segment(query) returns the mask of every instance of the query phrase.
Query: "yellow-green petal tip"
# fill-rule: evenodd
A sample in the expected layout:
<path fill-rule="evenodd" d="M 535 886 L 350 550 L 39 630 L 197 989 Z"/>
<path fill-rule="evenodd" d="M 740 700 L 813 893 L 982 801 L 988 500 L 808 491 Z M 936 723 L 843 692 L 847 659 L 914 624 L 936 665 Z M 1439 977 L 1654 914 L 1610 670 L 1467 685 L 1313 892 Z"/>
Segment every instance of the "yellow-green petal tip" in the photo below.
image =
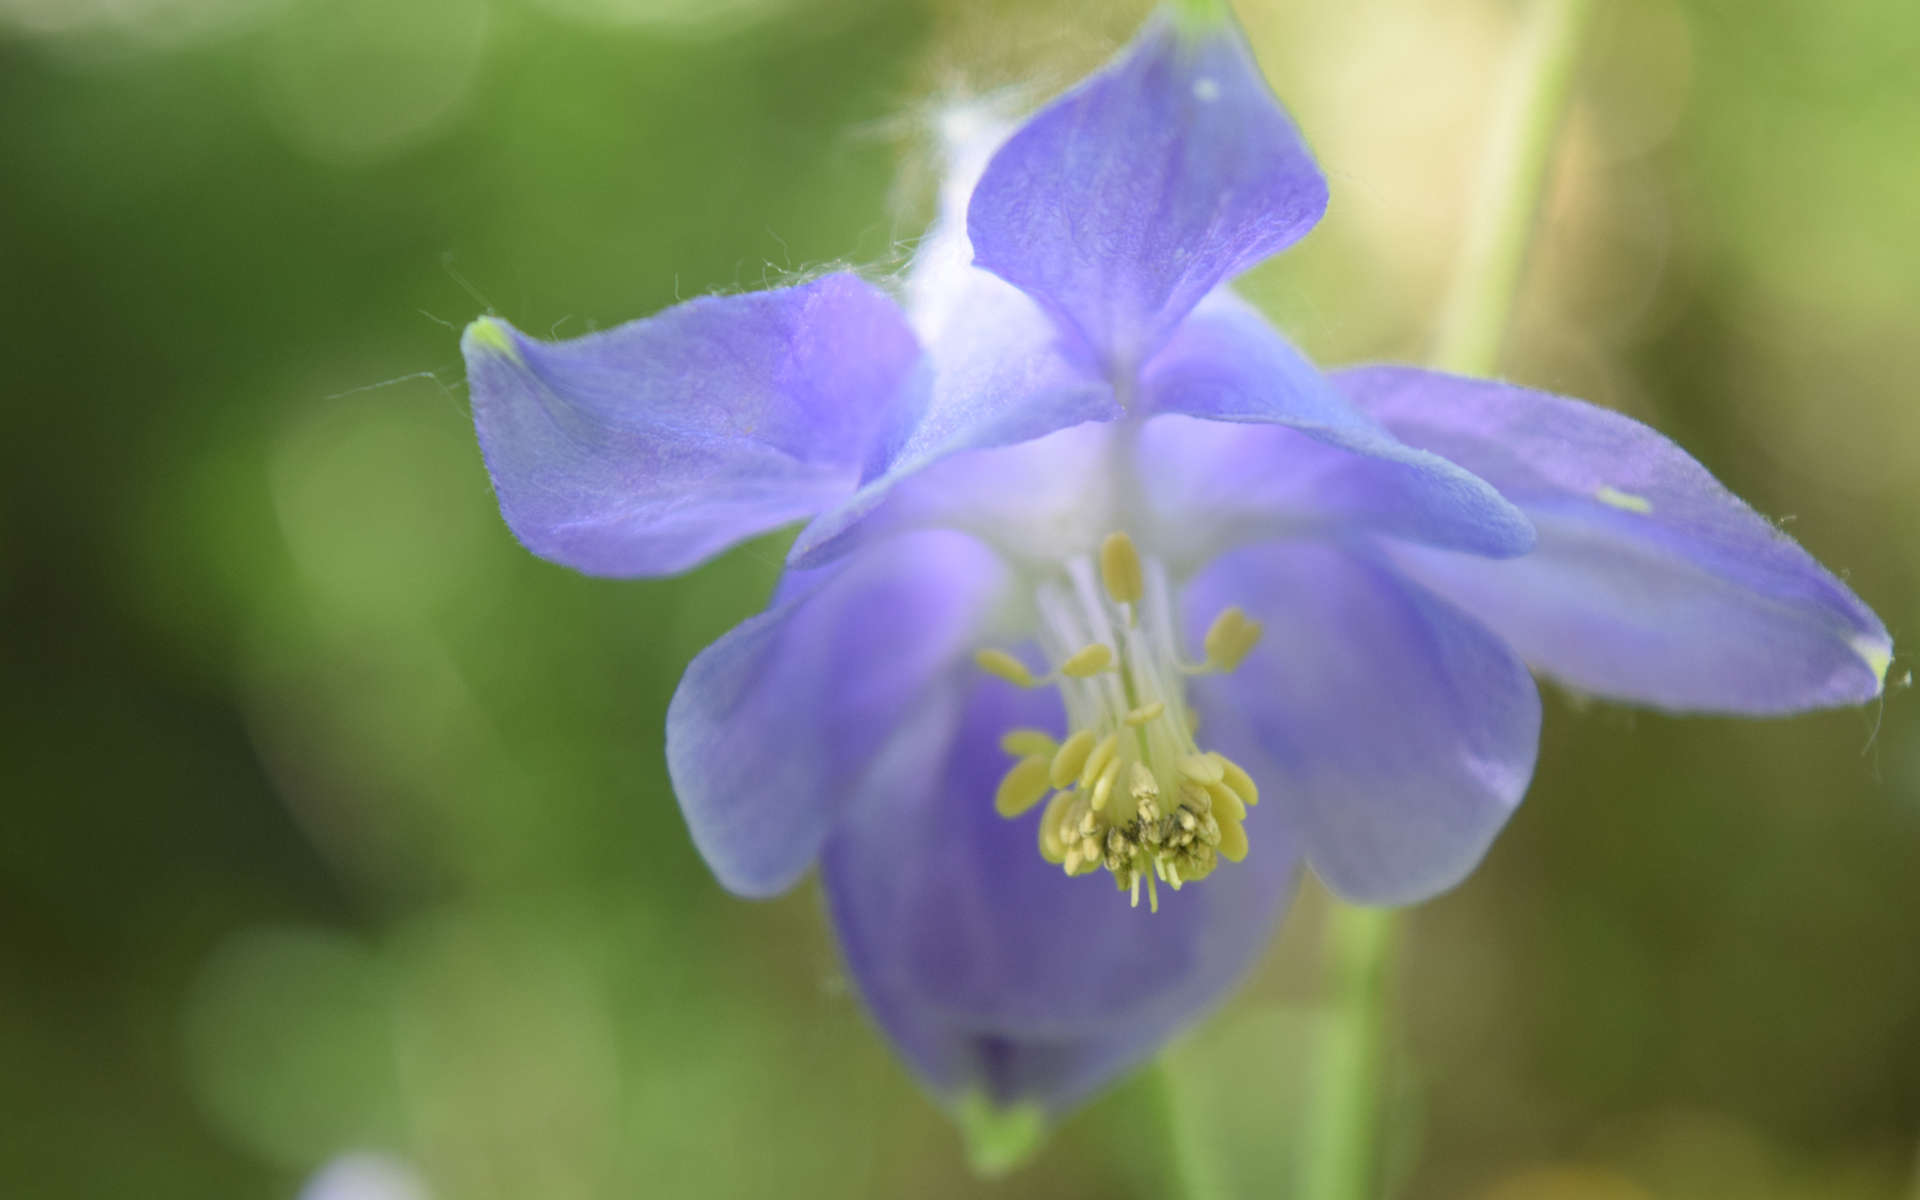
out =
<path fill-rule="evenodd" d="M 504 356 L 516 362 L 520 361 L 520 354 L 509 327 L 503 321 L 491 316 L 484 316 L 474 320 L 467 326 L 462 339 L 462 349 L 469 353 L 480 350 Z"/>
<path fill-rule="evenodd" d="M 1886 677 L 1892 658 L 1892 648 L 1890 643 L 1864 634 L 1851 639 L 1850 646 L 1865 662 L 1874 674 L 1878 685 L 1884 687 Z"/>
<path fill-rule="evenodd" d="M 1170 0 L 1169 6 L 1175 19 L 1183 24 L 1197 26 L 1212 26 L 1225 22 L 1231 15 L 1231 9 L 1226 0 Z"/>

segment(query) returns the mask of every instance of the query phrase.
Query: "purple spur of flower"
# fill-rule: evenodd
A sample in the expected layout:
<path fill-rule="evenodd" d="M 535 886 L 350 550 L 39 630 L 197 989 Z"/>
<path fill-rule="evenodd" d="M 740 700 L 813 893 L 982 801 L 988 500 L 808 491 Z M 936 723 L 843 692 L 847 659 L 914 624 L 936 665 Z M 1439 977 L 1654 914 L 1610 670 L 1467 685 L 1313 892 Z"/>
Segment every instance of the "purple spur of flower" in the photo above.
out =
<path fill-rule="evenodd" d="M 654 576 L 680 571 L 749 536 L 805 519 L 774 601 L 694 659 L 668 711 L 668 768 L 691 835 L 723 886 L 745 896 L 781 893 L 817 864 L 846 960 L 872 1013 L 928 1087 L 956 1103 L 1068 1109 L 1222 998 L 1265 943 L 1303 862 L 1357 903 L 1408 904 L 1453 886 L 1478 862 L 1531 780 L 1541 715 L 1532 670 L 1598 696 L 1674 710 L 1777 714 L 1866 701 L 1880 692 L 1892 645 L 1881 623 L 1846 587 L 1663 436 L 1616 413 L 1514 386 L 1394 366 L 1321 373 L 1226 286 L 1234 275 L 1303 236 L 1327 205 L 1325 180 L 1223 8 L 1163 9 L 1113 62 L 1009 132 L 968 111 L 951 115 L 943 214 L 894 296 L 846 272 L 755 295 L 703 298 L 600 334 L 548 344 L 484 317 L 464 337 L 478 435 L 508 526 L 536 554 L 595 575 Z"/>

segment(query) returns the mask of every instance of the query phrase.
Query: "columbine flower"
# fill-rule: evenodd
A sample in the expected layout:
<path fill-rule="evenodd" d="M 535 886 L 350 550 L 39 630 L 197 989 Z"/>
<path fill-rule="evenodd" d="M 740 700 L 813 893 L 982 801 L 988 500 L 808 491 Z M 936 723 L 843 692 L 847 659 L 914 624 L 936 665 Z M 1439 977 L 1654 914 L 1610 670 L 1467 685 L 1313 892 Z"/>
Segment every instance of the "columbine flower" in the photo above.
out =
<path fill-rule="evenodd" d="M 682 571 L 741 539 L 808 517 L 773 603 L 694 660 L 668 713 L 668 767 L 694 840 L 724 886 L 751 897 L 783 892 L 817 862 L 848 964 L 877 1019 L 928 1084 L 945 1096 L 1068 1107 L 1220 998 L 1265 942 L 1303 859 L 1337 892 L 1360 903 L 1410 903 L 1453 885 L 1473 867 L 1523 794 L 1534 765 L 1541 709 L 1529 668 L 1596 695 L 1670 709 L 1769 714 L 1863 701 L 1879 693 L 1891 650 L 1885 629 L 1848 589 L 1658 433 L 1614 413 L 1517 387 L 1389 366 L 1321 374 L 1223 284 L 1306 233 L 1324 211 L 1327 186 L 1229 19 L 1174 11 L 1156 16 L 1121 57 L 1003 139 L 957 138 L 946 212 L 904 283 L 905 308 L 850 273 L 759 294 L 704 298 L 601 334 L 549 345 L 485 317 L 465 335 L 478 435 L 509 527 L 535 553 L 594 575 L 645 576 Z"/>

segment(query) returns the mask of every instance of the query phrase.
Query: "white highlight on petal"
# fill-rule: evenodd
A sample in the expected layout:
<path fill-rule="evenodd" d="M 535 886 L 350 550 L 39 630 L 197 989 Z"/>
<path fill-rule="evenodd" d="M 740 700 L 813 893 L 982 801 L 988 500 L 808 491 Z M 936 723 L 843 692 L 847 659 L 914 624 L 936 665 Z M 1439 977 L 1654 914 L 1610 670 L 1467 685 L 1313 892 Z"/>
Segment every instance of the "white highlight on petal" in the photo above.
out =
<path fill-rule="evenodd" d="M 1643 515 L 1653 512 L 1652 502 L 1643 496 L 1603 485 L 1597 489 L 1594 495 L 1597 500 L 1614 508 Z"/>
<path fill-rule="evenodd" d="M 957 224 L 964 230 L 967 203 L 975 186 L 992 156 L 1016 127 L 1007 114 L 1013 106 L 1006 96 L 988 96 L 953 102 L 939 110 L 934 122 L 943 164 L 940 196 L 942 221 Z"/>
<path fill-rule="evenodd" d="M 1221 93 L 1218 83 L 1209 77 L 1201 77 L 1194 82 L 1192 89 L 1194 97 L 1204 103 L 1210 103 L 1218 99 Z"/>

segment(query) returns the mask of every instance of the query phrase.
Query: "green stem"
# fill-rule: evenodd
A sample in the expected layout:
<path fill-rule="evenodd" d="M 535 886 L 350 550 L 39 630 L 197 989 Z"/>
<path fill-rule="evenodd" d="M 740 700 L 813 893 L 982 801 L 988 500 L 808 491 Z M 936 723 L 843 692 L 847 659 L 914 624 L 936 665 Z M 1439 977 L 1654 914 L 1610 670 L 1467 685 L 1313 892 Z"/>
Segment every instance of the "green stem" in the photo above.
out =
<path fill-rule="evenodd" d="M 1394 941 L 1394 912 L 1336 904 L 1329 914 L 1324 949 L 1330 1005 L 1325 1020 L 1318 1028 L 1317 1088 L 1313 1094 L 1302 1195 L 1313 1200 L 1361 1200 L 1376 1194 L 1378 1102 L 1383 1065 L 1385 979 Z"/>
<path fill-rule="evenodd" d="M 1176 1187 L 1175 1200 L 1226 1200 L 1228 1192 L 1218 1173 L 1218 1168 L 1202 1143 L 1201 1130 L 1195 1128 L 1191 1119 L 1193 1109 L 1182 1100 L 1180 1079 L 1168 1059 L 1163 1057 L 1155 1067 L 1155 1080 L 1170 1182 Z"/>
<path fill-rule="evenodd" d="M 1468 375 L 1494 372 L 1536 221 L 1556 133 L 1561 123 L 1578 63 L 1581 38 L 1592 14 L 1593 0 L 1539 0 L 1511 57 L 1494 126 L 1484 153 L 1473 212 L 1433 355 L 1435 367 Z"/>
<path fill-rule="evenodd" d="M 1432 360 L 1438 368 L 1470 375 L 1495 372 L 1543 193 L 1552 150 L 1576 72 L 1581 38 L 1593 12 L 1593 0 L 1537 0 L 1511 59 L 1496 120 L 1484 156 L 1475 205 Z M 1395 939 L 1393 913 L 1335 904 L 1327 925 L 1328 1013 L 1319 1054 L 1313 1123 L 1307 1132 L 1302 1195 L 1308 1200 L 1373 1200 L 1383 1187 L 1379 1132 L 1384 1053 L 1386 979 Z"/>

